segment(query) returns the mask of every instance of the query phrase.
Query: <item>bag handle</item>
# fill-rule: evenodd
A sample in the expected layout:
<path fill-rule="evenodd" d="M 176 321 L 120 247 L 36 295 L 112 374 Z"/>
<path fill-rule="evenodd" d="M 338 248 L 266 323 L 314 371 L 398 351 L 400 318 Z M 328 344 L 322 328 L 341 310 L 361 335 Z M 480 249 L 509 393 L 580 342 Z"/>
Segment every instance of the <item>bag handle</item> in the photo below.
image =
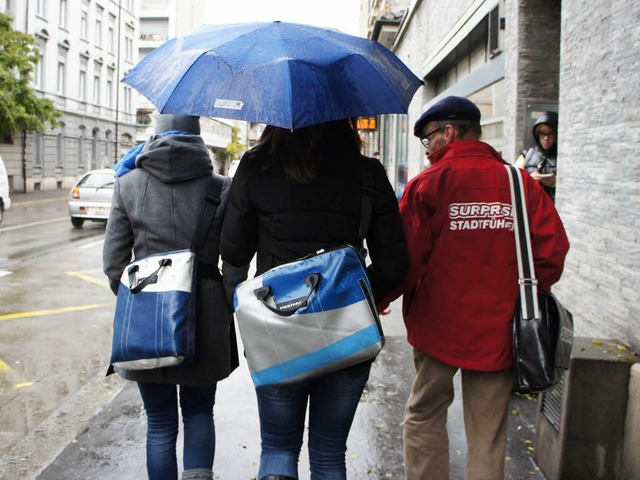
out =
<path fill-rule="evenodd" d="M 512 205 L 512 214 L 514 222 L 514 228 L 519 277 L 518 282 L 520 287 L 522 318 L 528 320 L 535 318 L 540 318 L 537 290 L 537 281 L 535 274 L 532 251 L 530 240 L 530 233 L 526 208 L 526 201 L 522 179 L 519 169 L 513 165 L 505 165 L 509 175 Z"/>
<path fill-rule="evenodd" d="M 128 272 L 129 282 L 129 289 L 132 294 L 136 294 L 143 290 L 147 286 L 151 284 L 157 283 L 159 273 L 162 268 L 166 267 L 170 267 L 172 264 L 172 260 L 167 258 L 159 260 L 159 267 L 152 273 L 148 276 L 139 280 L 136 286 L 134 287 L 135 282 L 136 284 L 136 278 L 135 274 L 139 271 L 139 266 L 135 265 L 129 268 Z"/>
<path fill-rule="evenodd" d="M 220 198 L 223 186 L 223 177 L 213 173 L 210 179 L 209 185 L 203 200 L 203 210 L 198 223 L 195 228 L 191 246 L 192 251 L 197 255 L 211 226 L 217 209 L 221 202 Z M 159 267 L 152 273 L 143 279 L 139 279 L 139 283 L 134 287 L 136 280 L 135 274 L 140 270 L 138 265 L 133 266 L 128 270 L 129 284 L 129 288 L 132 294 L 136 294 L 143 290 L 146 286 L 157 282 L 159 273 L 162 268 L 171 266 L 171 259 L 164 259 L 159 262 Z"/>
<path fill-rule="evenodd" d="M 272 312 L 281 316 L 288 317 L 294 314 L 299 308 L 307 306 L 310 298 L 317 288 L 320 282 L 321 274 L 319 273 L 313 273 L 308 275 L 304 278 L 305 284 L 310 287 L 309 292 L 306 296 L 299 299 L 289 301 L 280 305 L 272 306 L 268 301 L 269 298 L 273 298 L 272 292 L 270 286 L 264 286 L 255 290 L 254 293 L 257 299 L 268 309 Z"/>

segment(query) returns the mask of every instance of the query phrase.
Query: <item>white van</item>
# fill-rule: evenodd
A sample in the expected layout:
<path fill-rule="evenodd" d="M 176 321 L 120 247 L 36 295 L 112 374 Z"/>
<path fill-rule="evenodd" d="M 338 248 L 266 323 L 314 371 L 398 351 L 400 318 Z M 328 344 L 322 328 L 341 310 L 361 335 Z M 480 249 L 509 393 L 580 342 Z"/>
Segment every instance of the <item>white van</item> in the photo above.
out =
<path fill-rule="evenodd" d="M 9 188 L 7 172 L 2 158 L 0 155 L 0 222 L 2 222 L 3 215 L 5 210 L 9 209 L 11 205 L 11 201 L 9 195 Z"/>

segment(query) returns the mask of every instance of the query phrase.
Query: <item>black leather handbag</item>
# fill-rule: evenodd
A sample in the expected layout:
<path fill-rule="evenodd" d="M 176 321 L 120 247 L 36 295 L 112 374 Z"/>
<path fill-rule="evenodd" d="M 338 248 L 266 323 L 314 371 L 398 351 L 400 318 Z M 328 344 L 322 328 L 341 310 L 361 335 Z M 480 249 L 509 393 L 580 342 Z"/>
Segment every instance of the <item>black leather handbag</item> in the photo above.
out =
<path fill-rule="evenodd" d="M 519 274 L 520 298 L 515 308 L 513 320 L 513 359 L 514 381 L 513 391 L 521 393 L 533 393 L 545 391 L 554 386 L 559 380 L 558 369 L 568 369 L 573 341 L 573 317 L 551 292 L 538 292 L 533 263 L 525 199 L 522 181 L 518 168 L 512 165 L 508 165 L 511 190 Z"/>

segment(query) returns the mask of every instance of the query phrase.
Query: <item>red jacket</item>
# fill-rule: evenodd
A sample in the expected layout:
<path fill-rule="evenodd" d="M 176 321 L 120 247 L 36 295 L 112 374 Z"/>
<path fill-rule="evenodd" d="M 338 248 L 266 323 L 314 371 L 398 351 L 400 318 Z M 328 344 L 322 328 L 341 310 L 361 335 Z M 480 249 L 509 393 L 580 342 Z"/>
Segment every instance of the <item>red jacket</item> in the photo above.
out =
<path fill-rule="evenodd" d="M 496 151 L 486 143 L 472 140 L 452 142 L 430 156 L 431 166 L 410 181 L 405 190 L 400 206 L 409 252 L 409 270 L 401 286 L 389 300 L 403 294 L 403 313 L 409 341 L 414 347 L 447 364 L 461 368 L 483 371 L 497 371 L 512 366 L 512 317 L 519 292 L 509 181 L 504 162 Z M 569 244 L 563 225 L 551 199 L 528 174 L 524 174 L 523 182 L 526 195 L 535 269 L 540 289 L 547 291 L 560 278 Z"/>

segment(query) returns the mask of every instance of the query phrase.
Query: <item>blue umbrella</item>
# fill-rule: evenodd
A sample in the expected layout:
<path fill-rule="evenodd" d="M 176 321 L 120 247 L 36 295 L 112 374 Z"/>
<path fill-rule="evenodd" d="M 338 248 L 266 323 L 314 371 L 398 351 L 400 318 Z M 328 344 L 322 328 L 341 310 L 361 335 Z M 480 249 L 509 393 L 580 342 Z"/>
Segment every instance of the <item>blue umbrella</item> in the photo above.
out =
<path fill-rule="evenodd" d="M 174 113 L 252 121 L 292 129 L 339 119 L 393 113 L 405 113 L 413 96 L 422 83 L 399 58 L 378 42 L 346 34 L 336 30 L 283 22 L 267 22 L 226 25 L 207 25 L 187 36 L 171 39 L 145 56 L 122 80 L 148 98 L 161 113 Z"/>

